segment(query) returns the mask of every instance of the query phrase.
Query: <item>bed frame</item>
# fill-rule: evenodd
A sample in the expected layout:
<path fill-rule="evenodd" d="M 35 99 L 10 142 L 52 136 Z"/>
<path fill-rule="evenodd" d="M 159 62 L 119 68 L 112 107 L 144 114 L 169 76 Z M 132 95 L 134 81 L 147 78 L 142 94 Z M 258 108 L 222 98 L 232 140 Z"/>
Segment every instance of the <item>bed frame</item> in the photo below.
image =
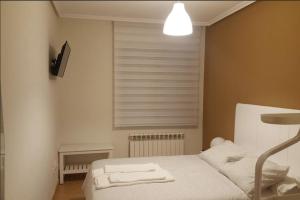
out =
<path fill-rule="evenodd" d="M 296 136 L 300 127 L 300 125 L 275 125 L 263 123 L 261 120 L 261 114 L 280 113 L 299 113 L 300 110 L 296 110 L 270 107 L 253 105 L 245 104 L 237 104 L 236 109 L 234 139 L 236 144 L 244 147 L 248 151 L 259 156 L 275 146 L 276 146 Z M 279 152 L 279 153 L 270 157 L 269 159 L 281 164 L 290 166 L 290 170 L 289 175 L 296 176 L 300 176 L 300 158 L 299 154 L 300 150 L 300 143 L 297 143 L 292 146 Z M 286 200 L 300 200 L 300 195 L 287 195 L 282 197 L 270 197 L 267 199 Z"/>

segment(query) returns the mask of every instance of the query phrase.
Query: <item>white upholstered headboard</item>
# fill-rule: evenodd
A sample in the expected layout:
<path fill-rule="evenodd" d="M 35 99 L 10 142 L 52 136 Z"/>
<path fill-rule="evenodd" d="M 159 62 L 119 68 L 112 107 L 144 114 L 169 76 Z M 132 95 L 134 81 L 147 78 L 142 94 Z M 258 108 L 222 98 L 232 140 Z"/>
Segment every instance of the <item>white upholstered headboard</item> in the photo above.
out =
<path fill-rule="evenodd" d="M 254 105 L 246 104 L 242 104 L 238 103 L 236 107 L 235 121 L 234 140 L 235 143 L 244 147 L 248 151 L 253 153 L 259 155 L 274 146 L 285 141 L 289 138 L 294 137 L 297 133 L 300 127 L 300 125 L 276 125 L 263 123 L 260 119 L 260 114 L 275 113 L 293 113 L 297 112 L 300 113 L 300 110 L 296 110 Z M 281 164 L 286 164 L 290 166 L 290 173 L 300 176 L 300 142 L 269 158 Z"/>

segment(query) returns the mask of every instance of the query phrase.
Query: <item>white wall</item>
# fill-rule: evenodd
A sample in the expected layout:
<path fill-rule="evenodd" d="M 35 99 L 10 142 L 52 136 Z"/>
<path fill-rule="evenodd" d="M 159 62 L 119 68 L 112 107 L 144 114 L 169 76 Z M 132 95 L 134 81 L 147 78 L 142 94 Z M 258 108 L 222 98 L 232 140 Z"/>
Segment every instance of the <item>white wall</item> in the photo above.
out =
<path fill-rule="evenodd" d="M 81 143 L 112 142 L 115 148 L 114 157 L 124 157 L 128 156 L 128 136 L 129 132 L 148 131 L 146 132 L 160 131 L 159 129 L 145 130 L 114 130 L 112 121 L 113 105 L 113 35 L 113 27 L 112 22 L 106 21 L 71 19 L 60 19 L 59 29 L 60 41 L 61 45 L 66 40 L 68 40 L 72 49 L 69 61 L 65 75 L 63 79 L 59 80 L 60 116 L 59 138 L 61 144 L 72 143 Z M 179 130 L 186 133 L 186 143 L 185 154 L 192 154 L 198 153 L 202 148 L 202 117 L 201 115 L 198 129 L 185 129 Z M 202 98 L 203 94 L 201 88 L 200 95 L 200 113 L 202 116 Z M 203 81 L 203 67 L 201 70 L 201 84 Z M 163 129 L 162 131 L 171 131 Z"/>
<path fill-rule="evenodd" d="M 5 169 L 5 200 L 51 200 L 57 181 L 57 172 L 55 168 L 57 164 L 57 145 L 55 113 L 56 105 L 56 82 L 50 78 L 48 70 L 50 57 L 49 57 L 51 46 L 55 46 L 55 42 L 57 18 L 50 2 L 17 2 L 19 1 L 11 2 L 7 1 L 2 3 L 1 22 L 1 81 L 3 102 L 4 122 L 6 162 Z"/>

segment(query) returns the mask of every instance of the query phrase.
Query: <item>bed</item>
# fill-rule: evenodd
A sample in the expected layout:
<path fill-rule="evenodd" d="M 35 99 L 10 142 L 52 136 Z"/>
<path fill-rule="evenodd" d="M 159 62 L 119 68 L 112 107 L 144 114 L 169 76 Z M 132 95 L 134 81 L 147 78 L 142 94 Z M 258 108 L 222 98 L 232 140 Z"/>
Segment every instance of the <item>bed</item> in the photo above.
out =
<path fill-rule="evenodd" d="M 236 186 L 228 179 L 204 161 L 197 155 L 191 155 L 187 156 L 168 156 L 156 157 L 132 158 L 101 160 L 97 161 L 92 164 L 92 169 L 103 167 L 106 164 L 138 163 L 144 163 L 151 162 L 158 163 L 163 168 L 169 171 L 176 178 L 176 182 L 164 183 L 158 183 L 144 184 L 122 187 L 114 187 L 101 190 L 95 190 L 91 173 L 89 172 L 83 186 L 84 193 L 87 200 L 154 200 L 210 200 L 248 200 L 247 196 Z"/>
<path fill-rule="evenodd" d="M 185 155 L 183 156 L 171 156 L 151 157 L 131 158 L 113 159 L 101 160 L 93 162 L 82 187 L 87 200 L 181 200 L 248 200 L 250 199 L 237 185 L 206 162 L 198 155 Z M 288 112 L 298 112 L 300 111 L 242 104 L 238 104 L 236 111 L 235 138 L 235 142 L 249 151 L 258 154 L 288 138 L 293 136 L 300 126 L 292 126 L 275 128 L 274 126 L 266 125 L 262 124 L 259 117 L 261 113 Z M 159 183 L 143 184 L 119 187 L 114 187 L 98 190 L 95 189 L 91 170 L 103 167 L 108 164 L 113 164 L 148 163 L 150 162 L 157 163 L 163 168 L 169 171 L 175 177 L 176 181 L 167 183 Z M 298 154 L 300 147 L 298 143 L 296 146 L 283 152 L 271 158 L 277 162 L 291 165 L 291 173 L 299 175 L 300 171 L 300 162 Z M 298 194 L 288 197 L 278 197 L 278 199 L 285 200 L 299 200 L 300 196 Z M 264 197 L 273 198 L 274 194 L 268 191 L 263 194 Z M 278 131 L 284 134 L 275 136 L 270 133 L 274 131 Z"/>

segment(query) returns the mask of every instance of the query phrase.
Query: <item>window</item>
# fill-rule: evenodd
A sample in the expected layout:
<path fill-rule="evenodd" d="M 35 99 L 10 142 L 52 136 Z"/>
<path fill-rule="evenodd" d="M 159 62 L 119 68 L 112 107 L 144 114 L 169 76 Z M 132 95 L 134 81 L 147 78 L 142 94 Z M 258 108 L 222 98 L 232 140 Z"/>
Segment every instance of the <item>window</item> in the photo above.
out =
<path fill-rule="evenodd" d="M 116 22 L 114 25 L 114 127 L 118 128 L 131 127 L 168 127 L 197 126 L 199 119 L 199 96 L 200 89 L 199 84 L 201 49 L 201 35 L 203 31 L 201 27 L 195 28 L 193 35 L 184 37 L 174 37 L 163 35 L 162 30 L 162 25 L 154 24 Z"/>

